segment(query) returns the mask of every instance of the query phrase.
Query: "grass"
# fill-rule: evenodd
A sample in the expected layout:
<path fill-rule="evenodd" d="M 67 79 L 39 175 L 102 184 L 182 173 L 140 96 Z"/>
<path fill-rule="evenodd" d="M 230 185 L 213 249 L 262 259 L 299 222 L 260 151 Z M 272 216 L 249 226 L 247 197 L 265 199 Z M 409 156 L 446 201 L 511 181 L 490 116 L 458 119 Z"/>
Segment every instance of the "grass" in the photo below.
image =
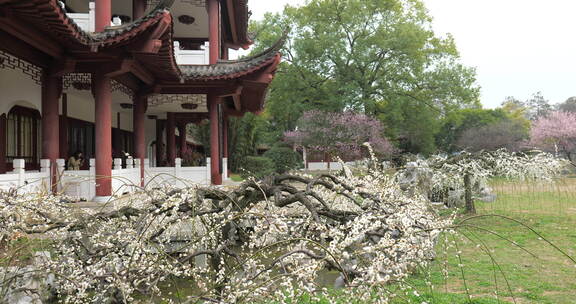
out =
<path fill-rule="evenodd" d="M 21 266 L 28 265 L 37 251 L 50 251 L 51 247 L 50 248 L 51 241 L 49 240 L 37 238 L 33 238 L 16 235 L 9 244 L 3 243 L 0 244 L 0 267 L 13 266 Z"/>
<path fill-rule="evenodd" d="M 561 304 L 576 303 L 576 264 L 545 241 L 549 240 L 567 255 L 576 258 L 576 179 L 567 178 L 553 184 L 529 182 L 520 183 L 501 180 L 494 180 L 492 185 L 498 195 L 497 201 L 493 203 L 476 202 L 479 215 L 501 215 L 515 219 L 532 228 L 543 236 L 540 237 L 519 223 L 500 217 L 480 217 L 469 221 L 470 226 L 458 229 L 463 236 L 453 238 L 458 245 L 445 250 L 446 241 L 440 243 L 438 250 L 438 258 L 431 266 L 430 271 L 415 275 L 410 279 L 411 283 L 425 291 L 425 277 L 429 275 L 433 284 L 439 292 L 464 295 L 468 297 L 465 289 L 467 285 L 471 297 L 490 297 L 496 299 L 495 291 L 499 294 L 499 301 L 513 303 L 547 303 Z M 449 271 L 447 279 L 442 275 L 443 267 Z M 457 255 L 457 251 L 461 251 L 461 263 Z M 458 264 L 464 264 L 461 271 Z M 448 242 L 454 241 L 449 237 Z"/>
<path fill-rule="evenodd" d="M 243 179 L 239 174 L 237 174 L 234 173 L 230 175 L 230 179 L 235 182 L 240 182 L 244 181 L 244 177 Z"/>

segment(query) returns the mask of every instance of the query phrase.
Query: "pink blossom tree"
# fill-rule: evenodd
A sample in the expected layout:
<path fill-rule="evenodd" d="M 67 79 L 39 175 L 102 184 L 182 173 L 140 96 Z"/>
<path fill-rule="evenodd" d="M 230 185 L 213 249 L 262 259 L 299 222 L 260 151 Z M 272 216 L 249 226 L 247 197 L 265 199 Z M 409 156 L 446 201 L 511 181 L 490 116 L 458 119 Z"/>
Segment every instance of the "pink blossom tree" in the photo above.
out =
<path fill-rule="evenodd" d="M 556 111 L 557 112 L 551 112 L 548 116 L 540 118 L 533 123 L 530 134 L 531 139 L 530 141 L 531 145 L 545 150 L 552 151 L 564 154 L 571 162 L 574 162 L 574 154 L 576 151 L 576 113 Z"/>
<path fill-rule="evenodd" d="M 327 153 L 332 156 L 339 156 L 343 158 L 357 158 L 363 155 L 366 150 L 363 143 L 370 143 L 375 153 L 382 155 L 393 153 L 394 148 L 390 143 L 383 135 L 383 127 L 380 121 L 362 114 L 347 112 L 341 113 L 313 110 L 304 113 L 297 123 L 297 131 L 285 132 L 285 140 L 289 142 L 314 150 Z"/>

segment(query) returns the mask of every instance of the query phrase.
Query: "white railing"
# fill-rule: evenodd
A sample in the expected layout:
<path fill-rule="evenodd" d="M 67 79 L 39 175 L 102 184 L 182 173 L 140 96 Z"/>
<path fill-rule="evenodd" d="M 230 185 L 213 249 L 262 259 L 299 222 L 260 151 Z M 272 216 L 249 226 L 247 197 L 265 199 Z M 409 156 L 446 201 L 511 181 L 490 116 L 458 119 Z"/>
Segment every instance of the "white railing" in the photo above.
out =
<path fill-rule="evenodd" d="M 157 187 L 165 184 L 169 184 L 175 187 L 188 187 L 194 184 L 201 184 L 206 185 L 210 184 L 211 180 L 210 164 L 211 160 L 207 157 L 206 166 L 198 167 L 182 167 L 181 164 L 182 160 L 178 157 L 175 161 L 175 167 L 150 167 L 148 161 L 145 165 L 145 184 L 149 187 Z"/>
<path fill-rule="evenodd" d="M 134 192 L 138 190 L 141 184 L 140 175 L 140 159 L 130 159 L 126 159 L 126 166 L 124 169 L 122 166 L 122 159 L 114 159 L 114 167 L 112 171 L 112 195 L 119 195 Z"/>
<path fill-rule="evenodd" d="M 89 159 L 90 170 L 65 170 L 65 162 L 62 158 L 57 161 L 58 165 L 58 170 L 60 177 L 59 192 L 69 196 L 86 200 L 90 200 L 96 196 L 96 186 L 95 159 Z"/>
<path fill-rule="evenodd" d="M 36 171 L 25 172 L 25 160 L 21 159 L 16 159 L 12 161 L 14 170 L 5 174 L 0 174 L 0 189 L 7 190 L 15 189 L 18 194 L 45 192 L 51 188 L 50 173 L 50 160 L 41 160 L 41 168 L 40 172 Z"/>
<path fill-rule="evenodd" d="M 312 171 L 317 171 L 336 170 L 341 170 L 343 165 L 339 162 L 308 162 L 307 165 L 307 170 Z M 347 162 L 345 163 L 347 166 L 354 167 L 361 165 L 362 161 L 357 161 L 355 162 Z"/>
<path fill-rule="evenodd" d="M 197 184 L 207 185 L 211 184 L 210 158 L 207 158 L 206 166 L 196 167 L 181 167 L 181 158 L 177 158 L 174 167 L 149 167 L 149 160 L 145 158 L 145 174 L 144 179 L 146 187 L 157 187 L 165 184 L 169 184 L 175 187 L 187 187 Z M 43 192 L 48 192 L 50 188 L 50 160 L 41 160 L 41 172 L 30 171 L 26 172 L 24 168 L 24 159 L 13 160 L 14 170 L 5 174 L 0 174 L 0 189 L 5 190 L 16 189 L 19 194 Z M 65 170 L 65 160 L 57 159 L 57 167 L 59 179 L 58 186 L 58 192 L 78 199 L 91 200 L 96 196 L 96 188 L 98 184 L 95 167 L 95 159 L 89 159 L 89 170 Z M 114 159 L 114 167 L 112 171 L 112 194 L 118 196 L 136 191 L 140 188 L 141 177 L 140 172 L 140 159 L 126 159 L 126 167 L 122 167 L 122 159 Z M 223 158 L 223 179 L 227 181 L 227 159 Z"/>
<path fill-rule="evenodd" d="M 83 30 L 87 32 L 95 32 L 95 3 L 93 2 L 89 2 L 89 13 L 67 13 L 67 16 L 72 19 L 73 19 L 76 24 Z"/>
<path fill-rule="evenodd" d="M 174 50 L 177 64 L 182 65 L 209 65 L 209 43 L 207 42 L 201 48 L 201 50 L 180 50 L 180 44 L 178 41 L 174 41 Z"/>

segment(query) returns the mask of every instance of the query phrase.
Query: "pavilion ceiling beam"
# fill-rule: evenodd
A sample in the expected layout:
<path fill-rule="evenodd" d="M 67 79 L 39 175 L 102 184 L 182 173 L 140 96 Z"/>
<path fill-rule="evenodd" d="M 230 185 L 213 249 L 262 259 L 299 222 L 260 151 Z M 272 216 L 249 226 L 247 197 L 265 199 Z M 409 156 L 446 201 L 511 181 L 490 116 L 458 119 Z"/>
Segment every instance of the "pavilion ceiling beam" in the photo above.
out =
<path fill-rule="evenodd" d="M 237 111 L 241 111 L 242 110 L 241 99 L 240 95 L 234 95 L 232 96 L 233 100 L 234 106 Z"/>
<path fill-rule="evenodd" d="M 153 75 L 139 64 L 136 60 L 132 59 L 121 59 L 100 66 L 98 62 L 82 62 L 79 66 L 77 70 L 83 72 L 90 72 L 98 70 L 107 77 L 112 78 L 118 77 L 130 73 L 147 85 L 154 85 L 155 79 Z"/>
<path fill-rule="evenodd" d="M 124 85 L 130 89 L 134 92 L 140 92 L 138 91 L 142 89 L 142 84 L 134 75 L 130 74 L 124 74 L 114 78 L 116 81 Z"/>
<path fill-rule="evenodd" d="M 249 87 L 264 88 L 268 87 L 269 84 L 264 82 L 258 81 L 247 80 L 243 80 L 242 83 L 244 86 Z"/>
<path fill-rule="evenodd" d="M 227 7 L 230 25 L 230 29 L 232 37 L 232 41 L 234 45 L 238 44 L 238 34 L 236 24 L 236 19 L 234 9 L 234 1 L 232 0 L 226 0 L 227 2 Z"/>
<path fill-rule="evenodd" d="M 69 73 L 75 72 L 76 66 L 76 60 L 69 58 L 64 58 L 64 59 L 56 61 L 55 63 L 50 66 L 49 71 L 50 76 L 55 77 L 61 77 Z"/>
<path fill-rule="evenodd" d="M 16 2 L 18 0 L 0 0 L 0 5 L 2 5 L 7 4 L 12 2 Z"/>
<path fill-rule="evenodd" d="M 162 40 L 158 39 L 144 39 L 129 48 L 129 51 L 135 53 L 153 54 L 157 54 L 163 45 Z"/>
<path fill-rule="evenodd" d="M 100 70 L 105 76 L 110 78 L 122 75 L 127 73 L 130 72 L 131 62 L 130 60 L 122 59 L 124 60 L 119 60 L 103 66 Z"/>
<path fill-rule="evenodd" d="M 19 20 L 9 11 L 7 12 L 0 13 L 0 28 L 11 35 L 17 37 L 30 45 L 36 49 L 58 59 L 62 57 L 63 53 L 63 49 L 53 40 L 49 38 L 40 31 L 32 28 L 29 24 L 24 23 Z"/>
<path fill-rule="evenodd" d="M 131 65 L 130 70 L 132 74 L 133 74 L 143 82 L 148 85 L 152 85 L 156 82 L 154 75 L 150 72 L 144 67 L 136 61 L 135 60 L 131 60 Z"/>
<path fill-rule="evenodd" d="M 182 85 L 160 84 L 157 89 L 157 93 L 168 94 L 213 94 L 219 97 L 227 97 L 241 94 L 245 87 L 241 83 L 219 82 L 213 82 L 215 83 L 188 84 Z"/>
<path fill-rule="evenodd" d="M 245 112 L 244 111 L 232 109 L 228 107 L 226 107 L 225 110 L 226 115 L 236 117 L 240 117 L 244 116 Z"/>
<path fill-rule="evenodd" d="M 171 15 L 168 14 L 158 22 L 157 26 L 155 28 L 150 34 L 147 38 L 147 39 L 154 40 L 160 39 L 171 26 Z"/>
<path fill-rule="evenodd" d="M 26 43 L 22 41 L 7 33 L 0 31 L 0 41 L 3 41 L 0 44 L 0 49 L 6 52 L 14 55 L 37 66 L 44 68 L 48 67 L 51 60 L 51 57 L 44 53 L 32 48 Z"/>
<path fill-rule="evenodd" d="M 241 101 L 241 97 L 240 97 L 244 88 L 242 85 L 238 85 L 234 87 L 225 88 L 220 90 L 216 90 L 215 93 L 217 96 L 222 98 L 227 97 L 232 97 L 234 104 L 235 109 L 239 111 L 242 109 Z"/>

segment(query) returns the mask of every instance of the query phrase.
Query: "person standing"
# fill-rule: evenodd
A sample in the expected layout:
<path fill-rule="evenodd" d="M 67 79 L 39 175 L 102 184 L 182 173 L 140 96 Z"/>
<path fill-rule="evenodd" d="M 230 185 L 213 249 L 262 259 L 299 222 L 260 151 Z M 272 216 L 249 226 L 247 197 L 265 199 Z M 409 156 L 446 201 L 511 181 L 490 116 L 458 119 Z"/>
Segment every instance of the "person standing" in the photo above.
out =
<path fill-rule="evenodd" d="M 80 168 L 83 166 L 84 162 L 83 153 L 80 151 L 76 151 L 68 160 L 68 170 L 76 171 L 81 169 Z"/>

